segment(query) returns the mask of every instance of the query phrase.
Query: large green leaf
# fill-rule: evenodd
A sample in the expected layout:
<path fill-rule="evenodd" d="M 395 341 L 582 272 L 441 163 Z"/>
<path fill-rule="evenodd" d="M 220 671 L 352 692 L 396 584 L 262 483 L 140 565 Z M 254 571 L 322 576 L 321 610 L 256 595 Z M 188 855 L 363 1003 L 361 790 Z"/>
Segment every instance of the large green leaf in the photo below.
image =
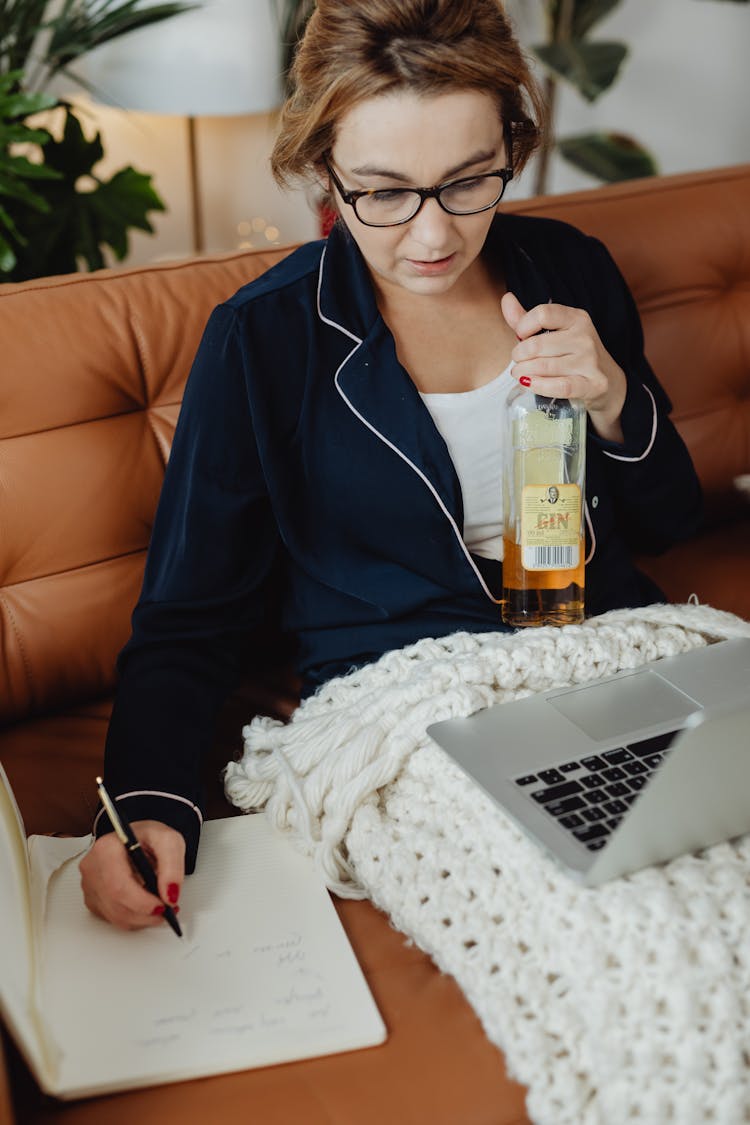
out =
<path fill-rule="evenodd" d="M 658 174 L 658 167 L 652 154 L 632 138 L 622 134 L 599 132 L 558 139 L 557 146 L 563 158 L 582 171 L 606 182 L 615 182 Z"/>
<path fill-rule="evenodd" d="M 50 95 L 41 93 L 33 94 L 19 92 L 11 94 L 3 94 L 0 104 L 0 115 L 7 120 L 19 119 L 42 110 L 53 107 L 56 103 L 56 99 Z"/>
<path fill-rule="evenodd" d="M 24 76 L 22 70 L 14 70 L 0 75 L 0 128 L 4 124 L 54 106 L 57 100 L 54 96 L 43 93 L 26 93 L 19 89 Z M 0 36 L 0 45 L 2 40 Z"/>
<path fill-rule="evenodd" d="M 50 138 L 50 133 L 45 129 L 33 129 L 21 122 L 6 124 L 0 118 L 0 147 L 12 144 L 33 144 L 44 145 Z"/>
<path fill-rule="evenodd" d="M 27 157 L 19 155 L 11 155 L 6 151 L 0 150 L 0 174 L 4 173 L 8 176 L 30 179 L 59 179 L 59 173 L 43 164 L 31 161 Z"/>
<path fill-rule="evenodd" d="M 29 128 L 21 119 L 25 114 L 49 107 L 56 100 L 45 95 L 21 95 L 16 88 L 21 74 L 15 71 L 0 77 L 0 196 L 8 201 L 13 200 L 35 210 L 44 210 L 48 207 L 45 199 L 27 184 L 28 180 L 50 180 L 58 177 L 58 173 L 45 167 L 43 162 L 30 160 L 27 156 L 16 153 L 11 146 L 23 144 L 39 147 L 47 143 L 51 136 L 46 130 Z M 3 227 L 16 238 L 18 230 L 7 210 L 3 210 Z M 3 250 L 3 260 L 9 260 L 7 252 Z"/>
<path fill-rule="evenodd" d="M 559 42 L 582 39 L 593 27 L 604 19 L 609 13 L 620 5 L 621 0 L 542 0 L 546 13 L 550 40 Z"/>
<path fill-rule="evenodd" d="M 80 177 L 91 174 L 94 167 L 103 157 L 104 152 L 99 131 L 91 141 L 85 137 L 80 122 L 70 108 L 66 106 L 66 116 L 62 138 L 58 141 L 53 139 L 48 142 L 45 148 L 45 158 L 47 165 L 74 181 Z"/>
<path fill-rule="evenodd" d="M 128 252 L 128 228 L 136 228 L 152 234 L 153 228 L 147 217 L 150 210 L 165 211 L 164 204 L 152 187 L 151 177 L 137 171 L 130 166 L 119 171 L 107 183 L 101 183 L 95 192 L 91 193 L 88 199 L 95 222 L 99 240 L 111 246 L 118 259 L 122 260 Z"/>
<path fill-rule="evenodd" d="M 0 196 L 8 200 L 14 199 L 27 206 L 39 211 L 45 211 L 49 209 L 48 203 L 40 193 L 29 188 L 22 179 L 16 176 L 6 174 L 0 166 Z"/>
<path fill-rule="evenodd" d="M 625 44 L 613 41 L 591 42 L 576 42 L 539 45 L 531 48 L 548 69 L 556 76 L 571 82 L 588 101 L 592 102 L 612 85 L 628 52 Z"/>
<path fill-rule="evenodd" d="M 107 181 L 100 181 L 95 174 L 95 166 L 103 153 L 98 133 L 92 141 L 87 139 L 75 114 L 68 107 L 62 140 L 50 142 L 45 153 L 60 177 L 56 180 L 39 182 L 36 186 L 43 193 L 47 206 L 46 214 L 35 212 L 22 201 L 8 207 L 17 229 L 23 233 L 27 244 L 14 247 L 17 261 L 13 269 L 13 277 L 18 280 L 51 274 L 74 272 L 82 262 L 90 269 L 100 268 L 105 264 L 102 248 L 108 244 L 119 259 L 126 256 L 128 249 L 128 232 L 132 227 L 151 232 L 148 213 L 165 208 L 152 186 L 150 177 L 130 167 L 120 170 Z M 81 176 L 89 178 L 93 185 L 91 191 L 79 190 Z"/>
<path fill-rule="evenodd" d="M 574 0 L 574 4 L 571 31 L 573 40 L 580 40 L 598 23 L 621 4 L 621 0 Z"/>

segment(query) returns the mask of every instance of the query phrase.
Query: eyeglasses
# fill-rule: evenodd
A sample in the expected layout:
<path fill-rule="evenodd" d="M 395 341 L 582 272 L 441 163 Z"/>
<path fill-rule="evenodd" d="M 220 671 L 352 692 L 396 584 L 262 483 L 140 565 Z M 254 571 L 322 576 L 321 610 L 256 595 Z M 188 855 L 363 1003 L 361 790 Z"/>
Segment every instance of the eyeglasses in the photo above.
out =
<path fill-rule="evenodd" d="M 513 168 L 507 167 L 474 176 L 454 180 L 431 188 L 396 188 L 347 191 L 328 161 L 325 166 L 342 200 L 353 208 L 356 216 L 363 224 L 374 227 L 387 227 L 407 223 L 417 215 L 428 198 L 435 198 L 442 209 L 451 215 L 473 215 L 494 207 L 502 197 L 508 182 L 513 178 Z"/>

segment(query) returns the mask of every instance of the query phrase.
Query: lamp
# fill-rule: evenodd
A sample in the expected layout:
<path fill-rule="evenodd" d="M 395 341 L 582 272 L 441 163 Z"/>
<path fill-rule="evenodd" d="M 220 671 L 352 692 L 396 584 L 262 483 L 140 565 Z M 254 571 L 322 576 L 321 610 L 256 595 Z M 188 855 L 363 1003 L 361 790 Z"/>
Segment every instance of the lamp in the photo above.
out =
<path fill-rule="evenodd" d="M 74 68 L 99 101 L 128 109 L 186 117 L 193 246 L 195 253 L 204 251 L 203 218 L 196 138 L 197 116 L 228 116 L 267 112 L 279 104 L 281 92 L 281 55 L 280 32 L 274 0 L 202 0 L 201 6 L 113 40 L 84 55 Z"/>

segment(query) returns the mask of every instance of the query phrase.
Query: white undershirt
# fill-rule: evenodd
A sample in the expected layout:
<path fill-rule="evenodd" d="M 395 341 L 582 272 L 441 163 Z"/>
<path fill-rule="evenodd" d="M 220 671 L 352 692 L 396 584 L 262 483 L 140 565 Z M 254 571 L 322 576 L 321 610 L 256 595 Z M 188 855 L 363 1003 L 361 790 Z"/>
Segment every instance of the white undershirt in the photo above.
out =
<path fill-rule="evenodd" d="M 502 496 L 503 428 L 506 397 L 515 384 L 510 365 L 491 382 L 470 391 L 444 394 L 420 394 L 447 446 L 461 486 L 464 511 L 463 539 L 470 551 L 486 558 L 502 559 L 503 501 Z"/>

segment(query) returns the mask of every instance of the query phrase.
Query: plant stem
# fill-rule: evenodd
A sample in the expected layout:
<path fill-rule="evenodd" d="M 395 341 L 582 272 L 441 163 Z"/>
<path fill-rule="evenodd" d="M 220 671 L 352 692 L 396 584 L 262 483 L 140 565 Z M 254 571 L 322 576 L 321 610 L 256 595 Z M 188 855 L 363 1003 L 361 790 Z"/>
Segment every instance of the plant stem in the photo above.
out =
<path fill-rule="evenodd" d="M 548 76 L 544 82 L 544 94 L 547 107 L 547 130 L 539 154 L 535 170 L 535 176 L 533 188 L 534 195 L 541 195 L 546 193 L 551 152 L 554 145 L 554 120 L 557 96 L 557 81 Z"/>
<path fill-rule="evenodd" d="M 555 132 L 554 123 L 557 104 L 558 80 L 548 73 L 544 81 L 544 91 L 548 114 L 548 126 L 544 142 L 540 151 L 535 174 L 534 195 L 544 194 L 547 190 L 550 156 L 555 143 Z M 546 8 L 548 40 L 551 44 L 569 43 L 572 38 L 573 19 L 575 12 L 575 0 L 546 0 Z"/>
<path fill-rule="evenodd" d="M 574 0 L 561 0 L 559 5 L 556 31 L 555 42 L 570 42 L 572 35 L 572 29 L 575 6 Z"/>

